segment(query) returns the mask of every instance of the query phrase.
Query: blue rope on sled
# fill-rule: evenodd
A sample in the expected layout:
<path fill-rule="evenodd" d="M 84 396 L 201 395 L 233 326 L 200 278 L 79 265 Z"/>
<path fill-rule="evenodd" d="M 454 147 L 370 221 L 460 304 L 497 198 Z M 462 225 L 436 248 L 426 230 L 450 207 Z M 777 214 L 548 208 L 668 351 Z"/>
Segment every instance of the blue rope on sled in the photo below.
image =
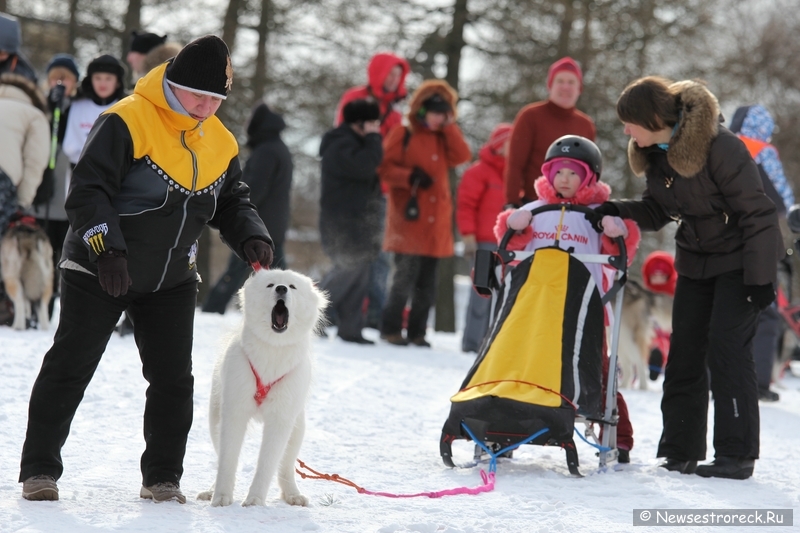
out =
<path fill-rule="evenodd" d="M 606 447 L 601 445 L 595 444 L 586 439 L 582 433 L 576 428 L 574 428 L 574 430 L 579 437 L 585 442 L 591 446 L 596 447 L 599 451 L 606 452 L 610 451 L 614 448 Z"/>
<path fill-rule="evenodd" d="M 543 434 L 549 431 L 549 428 L 544 428 L 523 440 L 517 443 L 508 446 L 494 453 L 481 441 L 477 438 L 467 425 L 462 421 L 461 425 L 473 441 L 485 451 L 490 457 L 489 472 L 496 472 L 496 467 L 497 457 L 507 452 L 515 449 L 524 444 L 527 444 Z"/>

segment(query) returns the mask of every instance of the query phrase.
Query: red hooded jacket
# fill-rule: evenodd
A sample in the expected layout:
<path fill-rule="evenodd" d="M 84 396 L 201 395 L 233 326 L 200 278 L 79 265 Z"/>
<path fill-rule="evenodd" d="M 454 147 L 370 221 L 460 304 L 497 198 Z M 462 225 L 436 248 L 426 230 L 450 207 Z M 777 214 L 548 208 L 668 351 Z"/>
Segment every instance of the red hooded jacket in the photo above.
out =
<path fill-rule="evenodd" d="M 479 160 L 469 167 L 463 174 L 457 193 L 456 221 L 460 235 L 475 235 L 476 242 L 495 242 L 493 228 L 498 215 L 505 204 L 505 199 L 503 173 L 505 165 L 505 157 L 495 154 L 488 143 L 481 148 L 479 155 Z"/>
<path fill-rule="evenodd" d="M 354 100 L 361 99 L 374 98 L 379 105 L 381 116 L 381 127 L 380 132 L 383 138 L 392 127 L 402 123 L 402 114 L 395 109 L 395 104 L 406 97 L 405 79 L 410 70 L 410 66 L 406 60 L 391 53 L 378 53 L 372 57 L 367 69 L 368 77 L 368 85 L 353 87 L 347 90 L 341 98 L 337 106 L 334 127 L 338 127 L 343 121 L 343 109 L 346 104 Z M 401 78 L 397 90 L 391 93 L 384 92 L 383 84 L 387 76 L 395 66 L 400 66 L 402 70 Z"/>

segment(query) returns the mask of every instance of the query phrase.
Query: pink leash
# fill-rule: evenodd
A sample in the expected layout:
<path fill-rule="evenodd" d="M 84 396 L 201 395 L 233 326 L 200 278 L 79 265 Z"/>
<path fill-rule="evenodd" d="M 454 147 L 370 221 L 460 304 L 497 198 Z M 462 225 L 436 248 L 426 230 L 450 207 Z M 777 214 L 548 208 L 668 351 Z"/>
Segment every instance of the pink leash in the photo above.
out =
<path fill-rule="evenodd" d="M 309 467 L 299 459 L 297 461 L 301 468 L 312 472 L 312 474 L 308 474 L 296 468 L 296 472 L 304 479 L 323 479 L 343 484 L 355 488 L 359 493 L 363 494 L 393 498 L 411 498 L 418 497 L 439 498 L 445 496 L 461 495 L 463 494 L 474 495 L 494 490 L 495 484 L 495 473 L 491 472 L 487 473 L 482 470 L 480 472 L 483 484 L 477 487 L 462 487 L 432 492 L 424 492 L 412 494 L 399 494 L 383 492 L 376 492 L 367 490 L 351 481 L 336 474 L 323 474 Z"/>

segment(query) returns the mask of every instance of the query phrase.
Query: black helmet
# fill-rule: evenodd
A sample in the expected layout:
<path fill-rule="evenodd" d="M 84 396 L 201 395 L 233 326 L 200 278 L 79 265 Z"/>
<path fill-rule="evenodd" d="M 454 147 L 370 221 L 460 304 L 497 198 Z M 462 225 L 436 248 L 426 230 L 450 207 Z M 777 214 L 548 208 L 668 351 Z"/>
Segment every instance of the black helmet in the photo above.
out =
<path fill-rule="evenodd" d="M 598 181 L 600 177 L 602 168 L 602 156 L 600 151 L 596 144 L 587 138 L 576 135 L 567 135 L 561 137 L 552 143 L 546 152 L 545 163 L 556 158 L 565 158 L 576 159 L 586 163 L 595 174 Z"/>

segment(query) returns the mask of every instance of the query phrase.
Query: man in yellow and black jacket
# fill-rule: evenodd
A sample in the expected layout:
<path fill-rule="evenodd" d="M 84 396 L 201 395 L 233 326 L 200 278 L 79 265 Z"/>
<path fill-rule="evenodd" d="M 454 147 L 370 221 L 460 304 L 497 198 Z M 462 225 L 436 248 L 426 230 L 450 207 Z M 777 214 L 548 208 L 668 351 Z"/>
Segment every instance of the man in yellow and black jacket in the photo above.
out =
<path fill-rule="evenodd" d="M 204 36 L 188 44 L 175 58 L 156 68 L 138 82 L 133 95 L 118 102 L 98 118 L 72 176 L 66 206 L 71 230 L 66 240 L 62 262 L 61 316 L 53 347 L 47 353 L 31 394 L 27 435 L 22 454 L 20 480 L 23 484 L 23 497 L 33 500 L 58 500 L 57 481 L 63 471 L 60 451 L 68 435 L 70 423 L 123 310 L 132 318 L 145 376 L 149 383 L 144 418 L 146 448 L 141 459 L 143 480 L 140 497 L 185 502 L 179 486 L 187 437 L 192 421 L 193 382 L 191 356 L 198 277 L 196 267 L 197 241 L 205 224 L 218 229 L 223 239 L 240 258 L 267 268 L 272 260 L 272 240 L 249 198 L 249 189 L 241 182 L 236 139 L 214 115 L 231 88 L 233 75 L 228 47 L 216 36 Z"/>

